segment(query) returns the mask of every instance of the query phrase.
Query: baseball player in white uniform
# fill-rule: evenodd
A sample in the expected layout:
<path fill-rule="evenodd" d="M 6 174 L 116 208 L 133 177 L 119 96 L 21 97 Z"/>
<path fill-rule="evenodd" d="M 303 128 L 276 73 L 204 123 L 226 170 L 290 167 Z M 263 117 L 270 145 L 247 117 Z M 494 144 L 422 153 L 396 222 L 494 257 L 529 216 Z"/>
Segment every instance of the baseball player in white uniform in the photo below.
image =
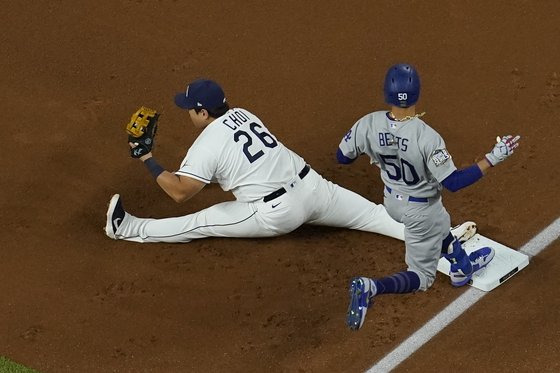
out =
<path fill-rule="evenodd" d="M 467 255 L 457 237 L 450 233 L 450 217 L 442 203 L 441 196 L 442 186 L 454 192 L 479 180 L 488 169 L 509 157 L 518 145 L 519 136 L 503 136 L 483 160 L 463 170 L 457 170 L 441 136 L 420 118 L 423 114 L 416 114 L 415 106 L 420 93 L 420 80 L 415 68 L 407 64 L 398 64 L 391 67 L 386 74 L 384 90 L 386 103 L 392 107 L 389 111 L 378 111 L 366 115 L 356 122 L 340 143 L 337 155 L 339 162 L 345 164 L 351 163 L 360 155 L 367 154 L 373 163 L 379 167 L 384 185 L 384 204 L 389 214 L 396 220 L 404 223 L 407 270 L 384 278 L 355 277 L 350 282 L 350 303 L 347 315 L 347 324 L 353 330 L 357 330 L 362 326 L 368 309 L 373 303 L 374 296 L 390 293 L 407 293 L 426 290 L 433 284 L 439 259 L 442 255 L 451 262 L 451 281 L 453 286 L 462 286 L 468 283 L 474 274 L 486 266 L 494 256 L 493 248 L 485 247 Z"/>
<path fill-rule="evenodd" d="M 404 226 L 390 217 L 383 206 L 375 204 L 355 193 L 324 179 L 316 172 L 298 155 L 284 146 L 270 131 L 257 116 L 242 108 L 230 108 L 221 87 L 215 81 L 200 79 L 189 84 L 185 92 L 179 93 L 175 98 L 176 105 L 187 110 L 192 122 L 201 132 L 188 151 L 178 170 L 174 172 L 165 171 L 157 162 L 150 152 L 140 158 L 161 188 L 177 202 L 187 201 L 209 183 L 219 183 L 223 190 L 232 192 L 237 200 L 217 204 L 201 211 L 185 216 L 161 219 L 138 218 L 125 211 L 118 193 L 111 198 L 107 212 L 105 231 L 110 238 L 139 242 L 184 242 L 207 237 L 265 237 L 281 235 L 292 231 L 305 223 L 347 228 L 377 233 L 404 240 Z M 474 223 L 467 222 L 457 228 L 458 234 L 466 239 L 477 231 Z"/>
<path fill-rule="evenodd" d="M 382 205 L 375 204 L 357 194 L 325 180 L 298 155 L 284 146 L 270 131 L 257 116 L 242 108 L 229 108 L 222 88 L 215 81 L 199 79 L 189 84 L 186 91 L 176 95 L 175 102 L 179 107 L 187 110 L 194 126 L 201 129 L 201 133 L 191 146 L 177 171 L 173 172 L 165 171 L 155 160 L 151 152 L 140 158 L 146 165 L 161 188 L 177 202 L 187 201 L 209 183 L 219 183 L 223 190 L 232 192 L 237 200 L 217 204 L 201 211 L 185 216 L 162 219 L 148 219 L 138 218 L 124 211 L 119 194 L 114 195 L 109 204 L 105 230 L 108 237 L 138 242 L 186 242 L 196 239 L 210 237 L 264 237 L 281 235 L 294 230 L 304 223 L 348 228 L 378 233 L 403 240 L 404 236 L 403 226 L 392 219 Z"/>

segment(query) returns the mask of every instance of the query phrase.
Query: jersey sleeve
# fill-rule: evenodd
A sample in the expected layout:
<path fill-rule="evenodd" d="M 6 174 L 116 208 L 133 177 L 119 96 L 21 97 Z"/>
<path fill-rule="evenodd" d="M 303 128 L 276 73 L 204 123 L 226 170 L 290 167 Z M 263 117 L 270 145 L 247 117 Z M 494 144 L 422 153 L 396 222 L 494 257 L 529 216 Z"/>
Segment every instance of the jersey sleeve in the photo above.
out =
<path fill-rule="evenodd" d="M 431 136 L 430 136 L 425 148 L 426 163 L 430 172 L 436 180 L 440 183 L 450 175 L 457 169 L 453 162 L 452 157 L 447 150 L 444 140 L 435 130 Z"/>
<path fill-rule="evenodd" d="M 342 139 L 339 145 L 339 150 L 342 155 L 350 160 L 354 160 L 364 152 L 362 145 L 361 147 L 362 137 L 359 133 L 361 129 L 361 124 L 362 120 L 358 120 L 346 134 Z"/>
<path fill-rule="evenodd" d="M 180 168 L 174 173 L 177 175 L 190 177 L 208 184 L 213 180 L 217 166 L 217 162 L 216 155 L 208 151 L 204 147 L 196 146 L 192 146 L 188 151 L 186 156 L 182 162 Z"/>

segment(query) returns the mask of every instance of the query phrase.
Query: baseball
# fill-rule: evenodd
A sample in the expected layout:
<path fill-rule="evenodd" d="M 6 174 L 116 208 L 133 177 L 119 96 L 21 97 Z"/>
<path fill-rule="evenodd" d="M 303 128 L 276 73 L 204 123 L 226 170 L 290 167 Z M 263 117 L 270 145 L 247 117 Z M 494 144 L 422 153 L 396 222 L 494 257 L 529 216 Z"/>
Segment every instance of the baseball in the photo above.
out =
<path fill-rule="evenodd" d="M 501 137 L 499 136 L 496 137 L 496 141 L 498 144 L 501 140 Z"/>

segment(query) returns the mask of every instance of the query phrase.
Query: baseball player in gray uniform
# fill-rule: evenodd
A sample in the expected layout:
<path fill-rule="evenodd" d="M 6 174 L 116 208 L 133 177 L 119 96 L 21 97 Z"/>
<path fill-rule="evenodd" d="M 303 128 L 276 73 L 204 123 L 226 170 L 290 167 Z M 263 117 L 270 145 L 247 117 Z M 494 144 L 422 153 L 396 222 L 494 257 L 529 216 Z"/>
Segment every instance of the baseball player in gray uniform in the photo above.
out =
<path fill-rule="evenodd" d="M 519 136 L 503 136 L 485 158 L 462 171 L 456 168 L 441 136 L 421 119 L 424 113 L 417 114 L 415 106 L 420 94 L 420 82 L 418 74 L 413 66 L 406 64 L 396 64 L 389 69 L 385 78 L 384 90 L 386 103 L 391 106 L 390 111 L 377 111 L 366 115 L 356 122 L 340 143 L 337 155 L 339 163 L 349 164 L 362 154 L 368 154 L 372 163 L 380 168 L 381 178 L 384 184 L 384 204 L 390 216 L 404 224 L 407 270 L 384 278 L 354 277 L 349 284 L 350 302 L 347 314 L 347 324 L 353 330 L 358 330 L 363 324 L 368 308 L 372 306 L 375 296 L 390 293 L 407 293 L 427 290 L 434 282 L 439 259 L 443 255 L 451 264 L 451 283 L 455 286 L 462 286 L 468 283 L 472 276 L 483 268 L 492 260 L 495 251 L 487 246 L 467 255 L 457 237 L 450 233 L 450 217 L 442 203 L 441 195 L 442 187 L 454 192 L 479 180 L 489 169 L 509 157 L 518 145 Z"/>

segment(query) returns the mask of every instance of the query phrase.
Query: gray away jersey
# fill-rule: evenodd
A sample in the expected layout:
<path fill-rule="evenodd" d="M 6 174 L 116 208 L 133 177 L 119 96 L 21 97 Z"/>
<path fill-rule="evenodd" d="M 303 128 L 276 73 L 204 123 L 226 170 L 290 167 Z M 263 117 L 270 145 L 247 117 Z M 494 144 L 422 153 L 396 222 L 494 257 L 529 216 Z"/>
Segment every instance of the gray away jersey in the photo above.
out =
<path fill-rule="evenodd" d="M 446 148 L 442 137 L 422 120 L 416 117 L 402 122 L 393 120 L 389 116 L 387 111 L 378 111 L 366 115 L 356 122 L 340 143 L 339 148 L 346 157 L 353 159 L 363 154 L 369 155 L 371 162 L 377 165 L 381 170 L 381 177 L 385 185 L 403 194 L 416 197 L 432 197 L 438 195 L 442 189 L 441 182 L 451 174 L 456 168 Z"/>

